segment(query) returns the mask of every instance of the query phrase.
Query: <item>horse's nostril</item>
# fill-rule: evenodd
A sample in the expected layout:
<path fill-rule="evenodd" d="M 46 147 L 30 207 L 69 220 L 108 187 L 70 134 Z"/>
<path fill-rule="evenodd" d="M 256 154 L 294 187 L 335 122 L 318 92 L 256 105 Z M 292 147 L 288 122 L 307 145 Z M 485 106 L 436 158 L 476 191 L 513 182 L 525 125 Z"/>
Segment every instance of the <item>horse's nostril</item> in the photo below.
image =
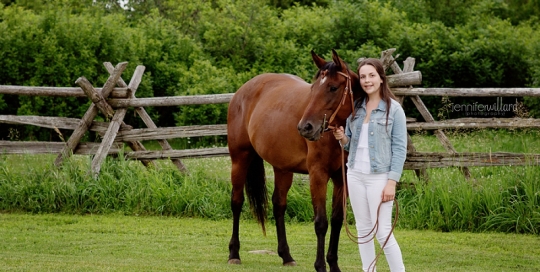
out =
<path fill-rule="evenodd" d="M 301 134 L 310 133 L 312 131 L 313 127 L 313 125 L 311 123 L 307 122 L 305 124 L 299 123 L 297 128 L 298 130 Z"/>
<path fill-rule="evenodd" d="M 311 123 L 308 122 L 304 127 L 304 131 L 308 132 L 312 131 L 313 127 Z"/>

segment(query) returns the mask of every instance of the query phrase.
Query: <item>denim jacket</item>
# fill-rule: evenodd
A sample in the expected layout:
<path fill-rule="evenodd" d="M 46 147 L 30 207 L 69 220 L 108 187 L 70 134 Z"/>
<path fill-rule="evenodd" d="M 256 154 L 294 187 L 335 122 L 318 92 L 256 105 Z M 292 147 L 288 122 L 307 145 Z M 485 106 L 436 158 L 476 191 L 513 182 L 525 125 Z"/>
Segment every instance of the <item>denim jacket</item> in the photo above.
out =
<path fill-rule="evenodd" d="M 372 111 L 369 123 L 368 140 L 371 174 L 388 173 L 388 179 L 399 181 L 402 173 L 407 151 L 407 139 L 406 118 L 403 110 L 400 104 L 396 100 L 391 100 L 390 112 L 388 118 L 388 122 L 386 125 L 386 103 L 382 99 L 377 108 Z M 345 134 L 349 139 L 348 143 L 343 148 L 349 152 L 347 165 L 349 169 L 353 168 L 363 122 L 366 116 L 366 106 L 364 101 L 361 106 L 355 105 L 356 109 L 355 116 L 349 116 L 346 122 Z"/>

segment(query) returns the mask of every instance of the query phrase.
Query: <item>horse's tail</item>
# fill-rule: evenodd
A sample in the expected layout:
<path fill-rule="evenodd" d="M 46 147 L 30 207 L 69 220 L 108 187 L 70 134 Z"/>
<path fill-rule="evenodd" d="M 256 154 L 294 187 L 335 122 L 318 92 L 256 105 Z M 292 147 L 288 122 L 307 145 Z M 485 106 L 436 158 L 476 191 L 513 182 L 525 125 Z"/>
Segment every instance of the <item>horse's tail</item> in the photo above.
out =
<path fill-rule="evenodd" d="M 268 201 L 268 195 L 266 185 L 266 179 L 264 165 L 262 158 L 256 153 L 248 168 L 247 175 L 245 190 L 248 198 L 251 210 L 259 223 L 261 224 L 264 235 L 266 236 L 265 223 L 267 217 Z"/>

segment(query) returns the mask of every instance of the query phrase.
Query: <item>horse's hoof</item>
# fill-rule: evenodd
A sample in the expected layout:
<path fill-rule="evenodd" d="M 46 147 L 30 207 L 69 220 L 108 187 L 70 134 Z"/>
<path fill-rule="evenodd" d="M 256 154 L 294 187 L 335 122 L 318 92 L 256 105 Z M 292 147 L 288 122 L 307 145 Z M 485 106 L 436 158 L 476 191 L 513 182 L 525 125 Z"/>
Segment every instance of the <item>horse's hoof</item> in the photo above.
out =
<path fill-rule="evenodd" d="M 291 261 L 291 262 L 284 263 L 283 266 L 297 266 L 297 263 L 295 261 Z"/>
<path fill-rule="evenodd" d="M 241 260 L 239 259 L 229 259 L 228 262 L 228 264 L 241 264 Z"/>

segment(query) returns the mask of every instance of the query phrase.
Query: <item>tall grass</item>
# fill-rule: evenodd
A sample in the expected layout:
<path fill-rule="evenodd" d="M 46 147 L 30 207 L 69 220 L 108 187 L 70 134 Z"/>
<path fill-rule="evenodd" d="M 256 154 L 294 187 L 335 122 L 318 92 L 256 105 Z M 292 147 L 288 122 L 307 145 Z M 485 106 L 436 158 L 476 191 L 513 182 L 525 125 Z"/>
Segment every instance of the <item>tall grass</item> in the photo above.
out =
<path fill-rule="evenodd" d="M 181 174 L 169 161 L 159 161 L 157 169 L 147 169 L 138 162 L 124 160 L 121 155 L 118 159 L 107 158 L 97 179 L 89 175 L 91 161 L 89 157 L 74 156 L 67 160 L 61 168 L 53 167 L 54 155 L 0 155 L 0 211 L 13 212 L 86 214 L 91 213 L 105 214 L 114 213 L 129 215 L 158 215 L 196 217 L 214 219 L 231 218 L 230 203 L 230 162 L 229 157 L 183 160 L 189 170 L 189 175 Z M 501 166 L 497 167 L 471 167 L 472 179 L 466 179 L 458 168 L 428 169 L 429 182 L 418 180 L 412 171 L 405 171 L 398 190 L 398 201 L 400 208 L 399 227 L 409 229 L 428 229 L 440 231 L 489 231 L 540 234 L 540 166 Z M 497 131 L 484 130 L 465 133 L 450 133 L 449 137 L 458 151 L 491 152 L 499 151 L 540 153 L 540 138 L 536 131 Z M 313 216 L 308 177 L 304 175 L 295 175 L 293 185 L 288 196 L 287 220 L 295 222 L 312 222 Z M 433 135 L 413 135 L 413 141 L 419 151 L 439 151 L 440 145 Z M 273 174 L 270 167 L 266 167 L 269 193 L 273 192 Z M 327 211 L 330 215 L 332 186 L 329 182 Z M 244 220 L 252 218 L 246 202 L 243 213 Z M 349 224 L 353 224 L 352 212 L 348 209 Z"/>
<path fill-rule="evenodd" d="M 231 218 L 230 199 L 231 186 L 229 180 L 230 162 L 228 158 L 216 158 L 185 160 L 189 170 L 187 175 L 180 173 L 171 163 L 159 162 L 157 169 L 147 169 L 137 162 L 124 160 L 121 156 L 117 159 L 107 158 L 102 167 L 99 177 L 95 179 L 89 174 L 91 161 L 86 157 L 74 156 L 65 161 L 61 168 L 57 168 L 52 165 L 55 156 L 33 155 L 0 155 L 0 210 L 39 213 L 66 213 L 81 214 L 96 213 L 100 214 L 115 213 L 130 215 L 166 215 L 196 217 L 215 219 Z M 310 220 L 313 214 L 309 200 L 309 185 L 299 177 L 289 192 L 288 220 L 300 221 Z M 252 218 L 246 203 L 243 214 L 245 218 Z M 268 187 L 273 192 L 273 183 L 269 180 Z M 267 172 L 270 180 L 273 173 Z"/>
<path fill-rule="evenodd" d="M 402 227 L 421 229 L 428 229 L 446 231 L 495 231 L 540 234 L 540 167 L 531 160 L 531 166 L 520 166 L 476 167 L 470 168 L 472 179 L 466 179 L 458 168 L 428 169 L 429 182 L 419 181 L 412 172 L 405 172 L 402 182 L 415 185 L 402 187 L 398 193 L 398 198 L 403 206 L 400 221 Z M 457 130 L 447 133 L 456 150 L 460 152 L 497 152 L 540 153 L 540 135 L 538 131 L 533 129 L 517 130 L 486 130 L 464 131 Z M 421 151 L 444 152 L 444 149 L 435 136 L 423 133 L 411 136 L 417 150 Z"/>
<path fill-rule="evenodd" d="M 490 176 L 483 176 L 488 168 L 471 168 L 472 176 L 479 177 L 473 180 L 466 180 L 459 169 L 440 169 L 428 171 L 430 176 L 430 182 L 420 182 L 410 173 L 406 173 L 405 181 L 412 181 L 415 186 L 405 186 L 398 191 L 398 199 L 401 206 L 399 223 L 402 227 L 414 229 L 427 229 L 445 231 L 494 231 L 524 233 L 540 234 L 540 170 L 538 166 L 528 166 L 524 167 L 493 167 L 488 170 Z"/>
<path fill-rule="evenodd" d="M 137 162 L 120 159 L 107 159 L 103 165 L 99 177 L 95 180 L 89 173 L 90 161 L 84 157 L 73 157 L 67 160 L 60 169 L 55 168 L 52 163 L 39 166 L 25 162 L 31 155 L 21 156 L 18 166 L 6 162 L 5 155 L 0 166 L 0 210 L 16 210 L 37 213 L 50 213 L 57 212 L 82 214 L 89 213 L 104 213 L 119 212 L 125 214 L 170 215 L 193 216 L 212 218 L 225 218 L 229 216 L 228 199 L 229 184 L 224 181 L 203 173 L 201 168 L 193 169 L 189 175 L 184 175 L 168 164 L 160 164 L 159 169 L 146 169 Z"/>

